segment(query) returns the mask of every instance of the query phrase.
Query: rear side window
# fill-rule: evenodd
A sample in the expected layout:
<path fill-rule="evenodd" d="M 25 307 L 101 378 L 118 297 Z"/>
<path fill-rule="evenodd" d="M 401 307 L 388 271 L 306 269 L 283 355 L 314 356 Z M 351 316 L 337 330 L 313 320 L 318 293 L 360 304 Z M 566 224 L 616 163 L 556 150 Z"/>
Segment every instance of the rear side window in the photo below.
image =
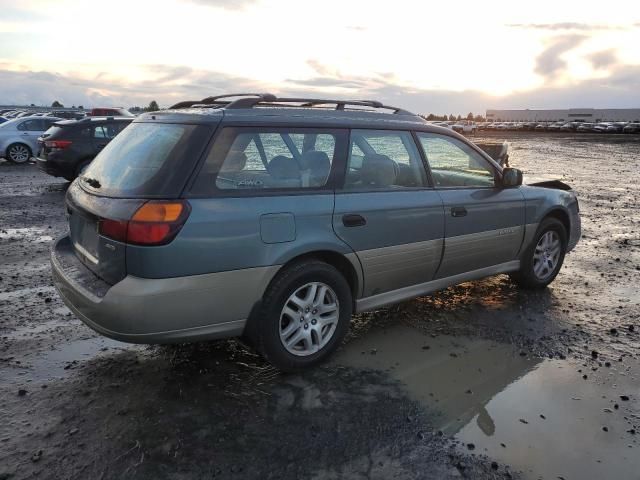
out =
<path fill-rule="evenodd" d="M 49 136 L 52 136 L 60 134 L 63 130 L 63 128 L 53 125 L 55 126 L 51 126 L 46 132 Z"/>
<path fill-rule="evenodd" d="M 93 130 L 93 137 L 96 139 L 112 139 L 127 125 L 121 124 L 117 124 L 109 123 L 111 124 L 106 124 L 95 126 Z"/>
<path fill-rule="evenodd" d="M 109 143 L 96 157 L 81 178 L 83 187 L 100 195 L 123 197 L 161 197 L 176 196 L 180 194 L 185 183 L 201 153 L 211 132 L 210 127 L 194 125 L 150 123 L 134 123 Z"/>
<path fill-rule="evenodd" d="M 229 127 L 223 129 L 210 152 L 193 188 L 195 194 L 207 194 L 216 191 L 252 191 L 290 189 L 322 189 L 329 184 L 339 138 L 344 138 L 344 133 L 323 129 L 249 128 L 237 128 Z"/>
<path fill-rule="evenodd" d="M 25 121 L 18 125 L 18 130 L 25 131 L 40 131 L 44 130 L 43 125 L 44 127 L 42 120 L 34 119 L 29 120 Z"/>
<path fill-rule="evenodd" d="M 345 181 L 345 189 L 350 190 L 390 189 L 392 190 L 423 187 L 427 186 L 426 171 L 412 136 L 410 132 L 400 131 L 370 130 L 352 130 L 347 175 Z"/>

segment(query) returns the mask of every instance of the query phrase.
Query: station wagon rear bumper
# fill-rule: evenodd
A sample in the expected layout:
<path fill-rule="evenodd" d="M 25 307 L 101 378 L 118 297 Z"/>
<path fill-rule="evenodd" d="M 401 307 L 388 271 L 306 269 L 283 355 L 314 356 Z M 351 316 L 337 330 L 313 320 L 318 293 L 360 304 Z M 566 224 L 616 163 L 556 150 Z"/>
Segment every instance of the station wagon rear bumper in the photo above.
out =
<path fill-rule="evenodd" d="M 97 332 L 114 339 L 131 343 L 169 343 L 234 337 L 242 334 L 251 310 L 262 294 L 278 267 L 266 267 L 183 277 L 160 279 L 147 279 L 129 276 L 112 286 L 93 275 L 75 256 L 69 237 L 63 237 L 55 243 L 51 257 L 54 284 L 65 304 L 85 323 Z"/>

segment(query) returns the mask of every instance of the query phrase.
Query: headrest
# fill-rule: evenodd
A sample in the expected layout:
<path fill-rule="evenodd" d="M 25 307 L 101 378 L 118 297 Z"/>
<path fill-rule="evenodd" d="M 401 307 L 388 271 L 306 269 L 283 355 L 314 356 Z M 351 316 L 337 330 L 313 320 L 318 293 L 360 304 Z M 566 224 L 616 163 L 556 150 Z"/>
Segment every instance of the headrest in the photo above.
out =
<path fill-rule="evenodd" d="M 237 172 L 242 170 L 246 167 L 247 157 L 244 152 L 236 151 L 230 151 L 224 161 L 222 167 L 221 165 L 220 171 L 225 172 Z"/>
<path fill-rule="evenodd" d="M 268 173 L 273 177 L 277 179 L 300 179 L 300 169 L 296 161 L 292 158 L 286 157 L 282 155 L 278 155 L 271 160 L 267 166 Z"/>
<path fill-rule="evenodd" d="M 364 185 L 375 186 L 389 186 L 395 184 L 398 173 L 398 165 L 386 155 L 378 154 L 371 154 L 364 156 L 360 173 L 360 179 Z"/>
<path fill-rule="evenodd" d="M 300 163 L 303 169 L 310 169 L 314 170 L 323 169 L 329 167 L 330 169 L 330 161 L 328 156 L 325 152 L 314 150 L 310 150 L 303 153 L 300 158 Z"/>

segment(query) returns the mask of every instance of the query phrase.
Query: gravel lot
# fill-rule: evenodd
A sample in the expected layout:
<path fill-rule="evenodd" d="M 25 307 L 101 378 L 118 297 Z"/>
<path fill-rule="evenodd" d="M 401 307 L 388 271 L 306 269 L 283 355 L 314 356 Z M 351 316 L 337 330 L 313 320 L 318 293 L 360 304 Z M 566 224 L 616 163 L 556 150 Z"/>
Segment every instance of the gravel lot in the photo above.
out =
<path fill-rule="evenodd" d="M 101 479 L 122 478 L 398 479 L 449 478 L 640 478 L 640 356 L 640 181 L 640 139 L 628 136 L 501 134 L 490 139 L 511 141 L 511 165 L 524 169 L 525 175 L 561 177 L 579 193 L 584 236 L 552 286 L 541 292 L 518 291 L 505 276 L 463 284 L 440 293 L 356 317 L 349 337 L 332 362 L 308 373 L 281 375 L 237 341 L 156 347 L 126 345 L 99 336 L 74 317 L 58 298 L 51 283 L 48 254 L 52 239 L 66 231 L 63 203 L 66 183 L 40 173 L 33 165 L 15 166 L 0 160 L 0 479 L 45 478 Z"/>

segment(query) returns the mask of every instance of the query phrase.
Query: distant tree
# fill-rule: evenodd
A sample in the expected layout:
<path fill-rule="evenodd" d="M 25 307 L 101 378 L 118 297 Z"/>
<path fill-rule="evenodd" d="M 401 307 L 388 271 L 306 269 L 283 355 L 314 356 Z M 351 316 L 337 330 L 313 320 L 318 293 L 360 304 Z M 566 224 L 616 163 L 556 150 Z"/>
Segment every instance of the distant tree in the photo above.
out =
<path fill-rule="evenodd" d="M 154 100 L 150 102 L 148 108 L 147 106 L 147 111 L 152 111 L 150 112 L 158 111 L 159 109 L 159 107 L 156 101 Z"/>
<path fill-rule="evenodd" d="M 84 109 L 83 105 L 80 105 L 76 108 L 83 110 L 84 110 Z"/>
<path fill-rule="evenodd" d="M 485 120 L 485 118 L 481 115 L 476 115 L 474 118 L 475 121 L 478 122 L 484 122 Z"/>
<path fill-rule="evenodd" d="M 30 104 L 31 107 L 35 107 L 36 105 L 32 103 L 33 104 Z"/>
<path fill-rule="evenodd" d="M 74 105 L 73 104 L 71 108 L 75 109 L 78 108 Z"/>
<path fill-rule="evenodd" d="M 456 119 L 456 117 L 452 114 L 450 114 L 448 118 L 449 121 L 455 121 Z"/>
<path fill-rule="evenodd" d="M 57 100 L 53 102 L 51 106 L 53 108 L 64 108 L 64 105 L 59 102 Z"/>
<path fill-rule="evenodd" d="M 472 112 L 469 112 L 466 118 L 468 120 L 473 120 L 474 118 L 474 116 Z"/>

